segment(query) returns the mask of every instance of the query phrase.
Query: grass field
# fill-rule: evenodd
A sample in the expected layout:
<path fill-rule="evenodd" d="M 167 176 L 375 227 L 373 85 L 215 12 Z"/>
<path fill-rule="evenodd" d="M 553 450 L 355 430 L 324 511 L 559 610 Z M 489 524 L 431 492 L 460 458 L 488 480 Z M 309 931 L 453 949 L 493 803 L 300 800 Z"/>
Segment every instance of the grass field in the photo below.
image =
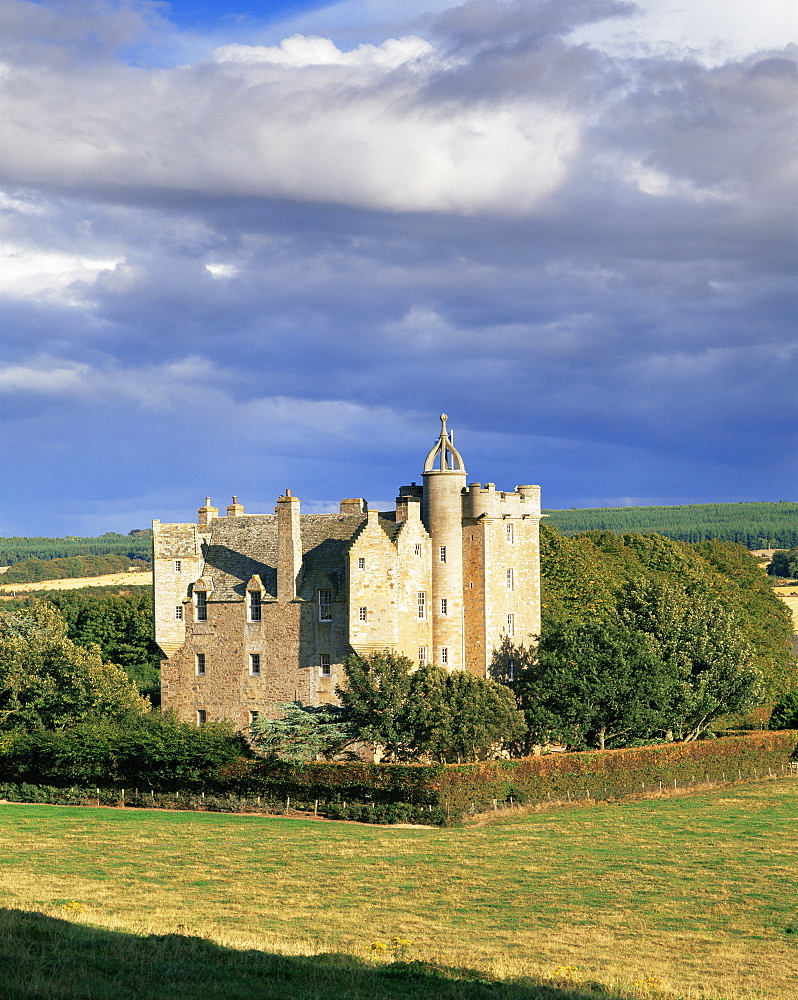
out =
<path fill-rule="evenodd" d="M 798 781 L 788 778 L 685 796 L 560 810 L 458 829 L 378 828 L 349 824 L 240 816 L 21 805 L 0 807 L 0 995 L 22 1000 L 68 998 L 285 998 L 420 998 L 581 1000 L 593 996 L 787 1000 L 798 995 L 798 875 Z"/>

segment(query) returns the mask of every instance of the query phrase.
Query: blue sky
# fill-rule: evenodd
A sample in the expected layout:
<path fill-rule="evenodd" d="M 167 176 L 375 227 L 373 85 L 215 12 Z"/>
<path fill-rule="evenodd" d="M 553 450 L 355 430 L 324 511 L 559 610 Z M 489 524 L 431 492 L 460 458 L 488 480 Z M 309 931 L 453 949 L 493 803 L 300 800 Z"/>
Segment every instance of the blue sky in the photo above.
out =
<path fill-rule="evenodd" d="M 0 172 L 0 474 L 0 534 L 91 534 L 146 526 L 152 518 L 190 521 L 207 494 L 222 508 L 235 493 L 249 512 L 271 512 L 277 495 L 289 487 L 309 511 L 332 509 L 344 495 L 389 505 L 400 485 L 416 479 L 446 410 L 472 481 L 541 484 L 545 507 L 790 499 L 796 496 L 795 176 L 796 14 L 788 0 L 704 0 L 688 5 L 668 0 L 344 0 L 338 3 L 180 3 L 0 0 L 4 133 Z"/>

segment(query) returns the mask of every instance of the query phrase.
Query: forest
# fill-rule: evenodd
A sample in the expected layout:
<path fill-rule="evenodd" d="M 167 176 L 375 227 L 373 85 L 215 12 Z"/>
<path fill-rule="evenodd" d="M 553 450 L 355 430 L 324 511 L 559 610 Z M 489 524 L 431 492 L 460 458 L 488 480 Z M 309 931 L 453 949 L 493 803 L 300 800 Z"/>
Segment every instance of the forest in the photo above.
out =
<path fill-rule="evenodd" d="M 150 529 L 132 530 L 126 535 L 113 532 L 91 537 L 72 536 L 60 537 L 0 537 L 0 566 L 10 566 L 25 560 L 35 559 L 46 560 L 94 556 L 119 555 L 131 560 L 151 561 L 152 551 L 152 533 Z M 43 577 L 49 579 L 56 577 Z"/>
<path fill-rule="evenodd" d="M 630 532 L 643 533 L 654 532 L 672 539 L 693 543 L 711 539 L 741 543 L 748 549 L 789 548 L 798 545 L 798 503 L 786 501 L 770 502 L 699 504 L 676 506 L 655 506 L 546 510 L 548 522 L 562 534 L 573 535 L 593 530 L 621 533 Z"/>

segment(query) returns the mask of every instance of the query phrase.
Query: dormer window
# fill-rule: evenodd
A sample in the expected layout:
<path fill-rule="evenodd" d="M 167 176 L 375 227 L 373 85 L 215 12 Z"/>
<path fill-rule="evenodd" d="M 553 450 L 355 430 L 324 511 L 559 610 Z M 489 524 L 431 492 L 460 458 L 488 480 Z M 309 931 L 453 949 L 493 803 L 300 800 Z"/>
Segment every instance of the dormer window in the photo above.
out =
<path fill-rule="evenodd" d="M 204 591 L 197 591 L 195 595 L 196 601 L 196 620 L 199 622 L 207 622 L 207 593 Z"/>
<path fill-rule="evenodd" d="M 248 620 L 251 622 L 262 622 L 262 596 L 260 591 L 248 591 Z"/>
<path fill-rule="evenodd" d="M 328 622 L 332 621 L 332 591 L 328 589 L 320 589 L 318 593 L 319 619 L 320 622 Z"/>

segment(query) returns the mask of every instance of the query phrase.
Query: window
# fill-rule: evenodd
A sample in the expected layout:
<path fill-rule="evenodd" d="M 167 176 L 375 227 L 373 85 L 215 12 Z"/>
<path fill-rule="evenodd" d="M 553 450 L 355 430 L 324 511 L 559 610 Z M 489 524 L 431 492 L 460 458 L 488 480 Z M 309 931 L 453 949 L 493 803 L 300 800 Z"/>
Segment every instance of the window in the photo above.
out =
<path fill-rule="evenodd" d="M 359 609 L 358 615 L 359 621 L 363 622 L 367 622 L 367 607 L 362 607 L 362 605 Z"/>
<path fill-rule="evenodd" d="M 448 599 L 440 599 L 440 615 L 444 616 L 448 615 Z"/>
<path fill-rule="evenodd" d="M 506 537 L 509 544 L 514 544 L 514 526 L 511 521 L 506 524 Z"/>
<path fill-rule="evenodd" d="M 250 674 L 254 676 L 259 676 L 261 672 L 261 657 L 259 653 L 253 653 L 249 655 L 250 669 Z"/>
<path fill-rule="evenodd" d="M 509 681 L 514 681 L 515 677 L 515 665 L 514 660 L 511 659 L 508 665 Z"/>
<path fill-rule="evenodd" d="M 417 592 L 417 606 L 418 610 L 417 613 L 419 619 L 426 619 L 426 592 Z"/>
<path fill-rule="evenodd" d="M 196 674 L 199 676 L 204 676 L 206 672 L 206 655 L 203 653 L 197 653 L 195 657 L 195 662 Z"/>
<path fill-rule="evenodd" d="M 207 593 L 203 591 L 198 591 L 196 594 L 196 613 L 198 622 L 203 622 L 207 621 Z"/>
<path fill-rule="evenodd" d="M 441 647 L 441 664 L 448 664 L 448 647 Z"/>
<path fill-rule="evenodd" d="M 332 621 L 332 591 L 328 589 L 324 589 L 318 591 L 319 619 L 320 622 Z"/>
<path fill-rule="evenodd" d="M 249 601 L 249 621 L 254 622 L 261 622 L 262 618 L 262 596 L 260 591 L 248 591 Z"/>
<path fill-rule="evenodd" d="M 511 590 L 514 589 L 514 571 L 511 567 L 506 570 L 506 584 L 507 588 Z"/>
<path fill-rule="evenodd" d="M 514 618 L 514 614 L 507 614 L 507 636 L 514 636 L 515 631 Z"/>
<path fill-rule="evenodd" d="M 259 711 L 255 710 L 249 712 L 250 718 L 250 725 L 254 724 L 257 719 L 258 719 L 259 715 Z"/>
<path fill-rule="evenodd" d="M 357 566 L 358 570 L 365 570 L 365 558 L 363 557 L 358 557 L 357 562 Z"/>
<path fill-rule="evenodd" d="M 320 654 L 319 659 L 319 671 L 321 676 L 330 676 L 331 670 L 330 654 Z"/>
<path fill-rule="evenodd" d="M 201 727 L 205 725 L 207 720 L 207 715 L 206 710 L 197 710 L 197 726 Z"/>
<path fill-rule="evenodd" d="M 182 565 L 182 561 L 180 560 L 175 560 L 174 563 L 174 572 L 177 573 L 181 573 Z"/>
<path fill-rule="evenodd" d="M 439 558 L 441 563 L 446 563 L 446 546 L 440 546 L 439 549 Z"/>
<path fill-rule="evenodd" d="M 416 543 L 414 547 L 414 553 L 417 557 L 421 555 L 421 548 L 422 548 L 420 543 Z"/>
<path fill-rule="evenodd" d="M 419 647 L 418 656 L 420 666 L 425 666 L 427 663 L 428 654 L 426 645 Z"/>
<path fill-rule="evenodd" d="M 183 621 L 183 609 L 182 605 L 177 605 L 179 606 L 175 606 L 174 617 L 176 621 Z"/>

